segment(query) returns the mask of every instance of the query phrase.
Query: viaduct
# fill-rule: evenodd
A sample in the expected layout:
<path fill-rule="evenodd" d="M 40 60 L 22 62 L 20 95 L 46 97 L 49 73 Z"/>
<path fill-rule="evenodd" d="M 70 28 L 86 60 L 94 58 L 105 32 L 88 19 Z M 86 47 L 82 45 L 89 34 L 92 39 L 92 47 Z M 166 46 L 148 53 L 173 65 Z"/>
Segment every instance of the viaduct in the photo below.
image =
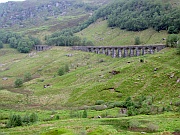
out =
<path fill-rule="evenodd" d="M 45 45 L 35 45 L 35 48 L 33 48 L 37 51 L 43 51 L 48 50 L 52 47 L 51 46 Z"/>
<path fill-rule="evenodd" d="M 143 55 L 148 54 L 155 54 L 153 53 L 158 52 L 166 47 L 166 45 L 161 44 L 158 44 L 154 45 L 138 45 L 122 46 L 75 46 L 71 47 L 75 50 L 79 50 L 82 51 L 91 52 L 99 54 L 104 54 L 110 56 L 114 57 L 112 58 L 121 57 L 130 57 Z"/>

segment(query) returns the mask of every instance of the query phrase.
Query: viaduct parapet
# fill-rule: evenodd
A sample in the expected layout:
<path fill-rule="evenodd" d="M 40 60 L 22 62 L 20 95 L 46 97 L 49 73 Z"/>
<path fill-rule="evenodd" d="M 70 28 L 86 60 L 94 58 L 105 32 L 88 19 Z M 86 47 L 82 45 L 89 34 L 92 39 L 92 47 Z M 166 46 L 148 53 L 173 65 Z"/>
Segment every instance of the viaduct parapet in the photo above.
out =
<path fill-rule="evenodd" d="M 166 45 L 161 44 L 158 44 L 154 45 L 138 45 L 122 46 L 75 46 L 71 47 L 75 50 L 79 50 L 82 51 L 91 52 L 99 54 L 104 54 L 110 56 L 114 57 L 112 58 L 121 57 L 130 57 L 143 55 L 148 54 L 155 54 L 153 53 L 158 52 L 166 47 Z"/>

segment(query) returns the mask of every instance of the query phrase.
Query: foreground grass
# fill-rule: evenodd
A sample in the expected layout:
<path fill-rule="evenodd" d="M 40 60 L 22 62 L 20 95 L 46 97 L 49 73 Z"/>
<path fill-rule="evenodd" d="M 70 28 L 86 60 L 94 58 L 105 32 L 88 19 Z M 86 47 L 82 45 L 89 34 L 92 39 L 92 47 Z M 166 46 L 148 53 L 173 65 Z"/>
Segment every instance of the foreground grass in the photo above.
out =
<path fill-rule="evenodd" d="M 44 135 L 49 134 L 53 135 L 62 134 L 81 135 L 79 134 L 96 135 L 108 134 L 115 135 L 124 135 L 128 134 L 137 135 L 142 133 L 140 132 L 144 132 L 147 134 L 152 134 L 159 135 L 165 133 L 169 133 L 169 134 L 179 130 L 179 126 L 180 122 L 179 120 L 180 116 L 179 114 L 171 113 L 167 113 L 156 115 L 142 115 L 130 117 L 108 118 L 103 118 L 99 119 L 95 118 L 71 118 L 67 117 L 69 113 L 69 111 L 56 111 L 56 114 L 60 115 L 60 119 L 58 120 L 54 120 L 44 121 L 43 123 L 43 117 L 49 117 L 52 112 L 48 111 L 39 111 L 38 114 L 40 116 L 39 120 L 36 124 L 28 126 L 18 127 L 12 128 L 6 129 L 8 128 L 1 128 L 1 134 L 17 135 L 20 134 L 27 135 L 31 134 L 36 135 Z M 96 115 L 106 112 L 104 111 L 90 111 L 89 109 L 88 113 L 89 117 L 94 116 L 98 116 Z M 118 113 L 117 109 L 113 110 L 108 110 L 105 111 L 111 113 L 111 111 L 115 113 L 115 111 L 117 115 Z M 17 112 L 20 114 L 26 113 L 24 112 Z M 3 113 L 8 113 L 4 111 L 3 111 Z"/>

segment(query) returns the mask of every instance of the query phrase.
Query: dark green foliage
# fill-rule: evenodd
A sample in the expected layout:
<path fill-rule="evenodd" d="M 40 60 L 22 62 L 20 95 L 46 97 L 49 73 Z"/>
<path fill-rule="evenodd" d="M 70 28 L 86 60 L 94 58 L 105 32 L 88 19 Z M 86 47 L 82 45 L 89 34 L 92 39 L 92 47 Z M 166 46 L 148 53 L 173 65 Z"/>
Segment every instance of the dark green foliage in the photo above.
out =
<path fill-rule="evenodd" d="M 166 41 L 166 45 L 169 47 L 177 47 L 179 39 L 180 39 L 178 35 L 174 34 L 170 34 L 172 35 L 169 35 Z"/>
<path fill-rule="evenodd" d="M 94 44 L 90 41 L 85 40 L 87 39 L 82 39 L 79 37 L 74 35 L 75 31 L 76 28 L 71 28 L 73 29 L 65 29 L 60 32 L 56 32 L 54 33 L 49 37 L 46 36 L 45 38 L 48 45 L 64 46 L 82 46 L 80 45 L 84 46 L 87 45 L 91 46 Z"/>
<path fill-rule="evenodd" d="M 28 114 L 27 115 L 26 113 L 22 119 L 23 124 L 28 125 L 30 122 L 30 118 Z"/>
<path fill-rule="evenodd" d="M 60 116 L 58 115 L 56 115 L 55 119 L 58 120 L 60 119 Z"/>
<path fill-rule="evenodd" d="M 30 123 L 34 123 L 38 121 L 38 117 L 36 113 L 32 113 L 30 116 L 27 114 L 26 113 L 22 119 L 20 115 L 16 115 L 14 114 L 15 115 L 11 115 L 10 114 L 9 119 L 6 126 L 8 128 L 20 126 L 25 125 L 29 125 Z"/>
<path fill-rule="evenodd" d="M 141 44 L 140 39 L 140 37 L 135 37 L 135 43 L 133 44 L 137 45 Z"/>
<path fill-rule="evenodd" d="M 82 116 L 82 118 L 87 118 L 87 112 L 88 111 L 84 110 Z"/>
<path fill-rule="evenodd" d="M 28 72 L 24 74 L 24 81 L 28 81 L 32 79 L 31 73 Z"/>
<path fill-rule="evenodd" d="M 29 40 L 33 42 L 33 45 L 41 45 L 42 44 L 40 40 L 40 39 L 30 36 L 27 38 L 31 39 Z"/>
<path fill-rule="evenodd" d="M 100 105 L 104 103 L 104 100 L 97 100 L 95 104 L 96 105 Z"/>
<path fill-rule="evenodd" d="M 30 116 L 30 122 L 33 123 L 37 122 L 38 121 L 38 117 L 36 113 L 32 113 Z"/>
<path fill-rule="evenodd" d="M 23 80 L 21 78 L 17 78 L 14 83 L 16 88 L 21 87 L 23 84 Z"/>
<path fill-rule="evenodd" d="M 24 53 L 29 53 L 31 50 L 34 44 L 34 42 L 27 38 L 28 39 L 23 39 L 19 41 L 18 46 L 17 48 L 19 52 Z"/>
<path fill-rule="evenodd" d="M 143 0 L 145 1 L 131 0 L 128 1 L 124 0 L 118 0 L 108 5 L 97 10 L 93 16 L 87 21 L 78 27 L 80 27 L 79 29 L 81 30 L 87 27 L 98 19 L 100 18 L 107 19 L 109 28 L 110 27 L 118 27 L 121 29 L 125 29 L 131 31 L 141 31 L 151 27 L 155 29 L 157 31 L 163 30 L 167 30 L 169 28 L 168 32 L 171 33 L 178 33 L 180 29 L 180 9 L 176 7 L 172 7 L 172 5 L 168 2 L 164 2 L 152 0 Z"/>
<path fill-rule="evenodd" d="M 133 102 L 131 97 L 128 97 L 125 101 L 124 106 L 128 108 L 129 107 L 134 106 L 134 102 Z"/>
<path fill-rule="evenodd" d="M 168 34 L 178 34 L 179 32 L 178 28 L 173 27 L 175 26 L 170 26 L 168 29 Z"/>
<path fill-rule="evenodd" d="M 62 68 L 59 68 L 58 73 L 59 76 L 61 76 L 65 74 L 64 67 L 60 67 Z"/>
<path fill-rule="evenodd" d="M 17 115 L 13 114 L 15 115 L 10 115 L 9 120 L 6 126 L 8 128 L 19 126 L 22 126 L 22 120 L 20 115 Z"/>
<path fill-rule="evenodd" d="M 0 49 L 3 48 L 3 43 L 0 39 Z"/>
<path fill-rule="evenodd" d="M 128 106 L 128 111 L 127 112 L 128 116 L 134 116 L 138 114 L 138 112 L 137 108 L 133 107 L 135 106 L 130 106 L 129 108 Z"/>
<path fill-rule="evenodd" d="M 24 53 L 29 53 L 32 49 L 34 45 L 41 44 L 41 41 L 37 38 L 31 37 L 33 36 L 26 37 L 16 33 L 10 32 L 0 31 L 0 38 L 4 44 L 10 44 L 10 47 L 13 48 L 17 49 L 19 52 Z"/>

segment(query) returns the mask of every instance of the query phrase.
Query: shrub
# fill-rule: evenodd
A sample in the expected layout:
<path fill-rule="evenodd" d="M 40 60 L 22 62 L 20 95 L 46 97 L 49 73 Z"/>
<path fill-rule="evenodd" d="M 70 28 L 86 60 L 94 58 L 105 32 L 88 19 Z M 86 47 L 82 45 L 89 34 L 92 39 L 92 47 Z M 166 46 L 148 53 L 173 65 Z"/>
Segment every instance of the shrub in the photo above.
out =
<path fill-rule="evenodd" d="M 59 120 L 60 118 L 60 116 L 58 115 L 56 115 L 56 120 Z"/>
<path fill-rule="evenodd" d="M 30 122 L 34 123 L 38 121 L 38 117 L 36 113 L 32 113 L 30 116 Z"/>
<path fill-rule="evenodd" d="M 179 36 L 175 34 L 170 34 L 172 35 L 169 35 L 166 41 L 166 45 L 169 47 L 177 47 L 178 39 L 179 41 Z"/>
<path fill-rule="evenodd" d="M 22 120 L 22 122 L 26 125 L 28 125 L 30 122 L 30 118 L 28 114 L 25 114 L 25 115 Z"/>
<path fill-rule="evenodd" d="M 19 79 L 16 79 L 14 83 L 16 88 L 21 87 L 23 84 L 23 80 L 21 78 L 17 78 Z"/>
<path fill-rule="evenodd" d="M 119 102 L 114 102 L 114 107 L 123 107 L 124 106 L 124 102 L 121 102 L 117 101 Z"/>
<path fill-rule="evenodd" d="M 65 74 L 64 68 L 62 66 L 60 69 L 59 67 L 58 74 L 60 76 L 61 76 Z"/>
<path fill-rule="evenodd" d="M 128 97 L 125 101 L 124 106 L 128 108 L 128 107 L 133 106 L 134 106 L 134 102 L 132 101 L 131 97 Z"/>
<path fill-rule="evenodd" d="M 172 26 L 171 25 L 168 29 L 168 34 L 178 34 L 179 32 L 179 31 L 176 27 Z"/>
<path fill-rule="evenodd" d="M 138 45 L 142 42 L 140 42 L 140 37 L 135 37 L 135 43 L 133 44 Z"/>
<path fill-rule="evenodd" d="M 7 123 L 6 127 L 9 128 L 18 126 L 22 126 L 22 120 L 20 115 L 16 115 L 14 114 L 15 115 L 10 115 L 9 120 Z"/>
<path fill-rule="evenodd" d="M 95 104 L 96 105 L 100 105 L 104 103 L 104 100 L 97 100 Z"/>
<path fill-rule="evenodd" d="M 27 72 L 29 73 L 25 73 L 24 76 L 24 81 L 28 81 L 32 79 L 31 73 Z"/>
<path fill-rule="evenodd" d="M 83 112 L 82 118 L 87 118 L 87 111 L 85 109 Z"/>
<path fill-rule="evenodd" d="M 128 116 L 134 116 L 138 114 L 138 113 L 137 109 L 133 106 L 129 106 L 131 107 L 128 107 L 128 111 L 127 112 Z"/>
<path fill-rule="evenodd" d="M 142 114 L 149 114 L 150 113 L 150 109 L 151 109 L 148 104 L 143 104 L 141 109 L 140 107 L 139 113 Z"/>

